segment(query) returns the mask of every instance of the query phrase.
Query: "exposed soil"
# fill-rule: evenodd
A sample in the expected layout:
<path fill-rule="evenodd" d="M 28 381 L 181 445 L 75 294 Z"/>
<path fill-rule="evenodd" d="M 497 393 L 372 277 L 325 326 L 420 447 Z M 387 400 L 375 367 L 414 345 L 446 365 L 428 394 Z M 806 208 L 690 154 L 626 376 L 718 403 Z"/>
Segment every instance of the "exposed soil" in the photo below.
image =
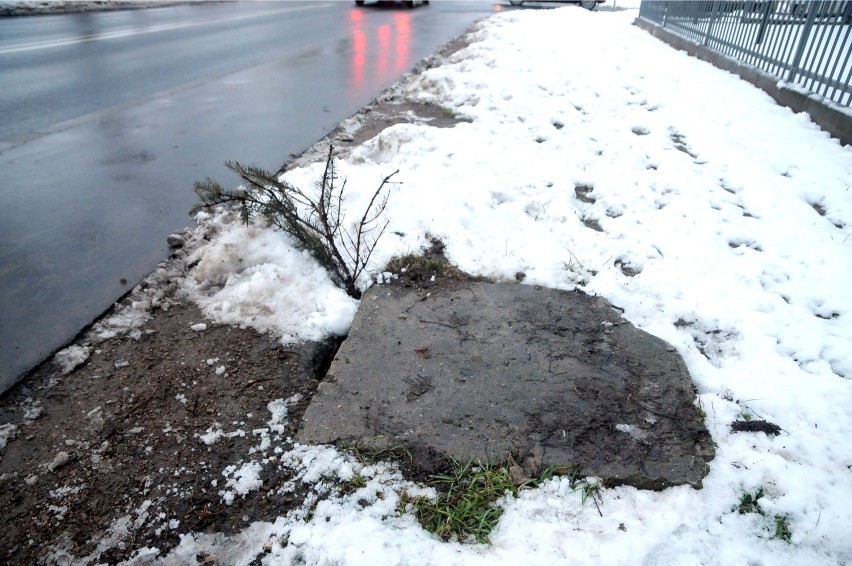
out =
<path fill-rule="evenodd" d="M 5 527 L 0 534 L 0 562 L 11 564 L 68 563 L 71 557 L 91 557 L 94 562 L 116 563 L 143 547 L 157 547 L 163 552 L 176 545 L 182 532 L 234 532 L 257 520 L 271 519 L 301 505 L 305 492 L 297 490 L 277 498 L 265 495 L 291 480 L 285 468 L 269 466 L 262 474 L 264 490 L 251 492 L 227 506 L 219 493 L 225 482 L 222 471 L 260 443 L 259 431 L 269 430 L 271 400 L 302 397 L 289 405 L 285 436 L 291 436 L 336 348 L 336 343 L 309 343 L 285 347 L 254 330 L 210 324 L 202 332 L 190 328 L 205 319 L 194 305 L 183 303 L 155 312 L 137 340 L 126 336 L 102 341 L 86 363 L 64 376 L 55 363 L 47 362 L 0 399 L 2 421 L 18 426 L 15 438 L 9 440 L 0 460 L 0 519 Z M 208 446 L 199 437 L 219 427 L 229 431 L 242 431 Z"/>
<path fill-rule="evenodd" d="M 763 420 L 751 420 L 747 421 L 743 420 L 738 420 L 731 423 L 731 432 L 763 432 L 768 435 L 773 436 L 780 434 L 782 429 L 777 425 Z"/>

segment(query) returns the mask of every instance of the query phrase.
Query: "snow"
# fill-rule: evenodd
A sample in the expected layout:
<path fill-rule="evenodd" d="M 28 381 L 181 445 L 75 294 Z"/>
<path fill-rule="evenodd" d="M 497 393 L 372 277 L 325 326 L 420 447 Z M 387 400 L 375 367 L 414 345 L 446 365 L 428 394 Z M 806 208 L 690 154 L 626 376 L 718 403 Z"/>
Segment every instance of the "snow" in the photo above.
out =
<path fill-rule="evenodd" d="M 245 431 L 241 429 L 237 429 L 231 432 L 225 432 L 218 423 L 214 423 L 210 428 L 209 426 L 205 433 L 197 436 L 200 442 L 206 445 L 213 445 L 223 438 L 233 438 L 238 436 L 241 437 L 245 436 Z"/>
<path fill-rule="evenodd" d="M 8 423 L 0 425 L 0 450 L 4 449 L 7 445 L 8 441 L 16 437 L 19 431 L 17 426 L 11 423 Z"/>
<path fill-rule="evenodd" d="M 77 367 L 86 362 L 90 356 L 92 350 L 89 346 L 72 345 L 61 350 L 54 355 L 54 361 L 61 369 L 62 375 L 67 375 Z"/>
<path fill-rule="evenodd" d="M 50 463 L 46 464 L 47 469 L 52 472 L 68 463 L 70 459 L 69 453 L 64 451 L 60 451 L 54 458 Z"/>
<path fill-rule="evenodd" d="M 124 309 L 96 323 L 93 327 L 93 333 L 96 338 L 101 341 L 109 339 L 135 330 L 150 319 L 150 304 L 143 304 L 131 303 L 132 308 Z M 141 336 L 141 332 L 134 337 L 137 339 Z"/>
<path fill-rule="evenodd" d="M 209 428 L 205 434 L 199 436 L 199 441 L 207 445 L 212 445 L 219 441 L 223 437 L 225 436 L 224 430 L 215 426 Z"/>
<path fill-rule="evenodd" d="M 267 404 L 267 408 L 271 414 L 271 418 L 268 422 L 268 426 L 271 431 L 279 435 L 284 433 L 288 424 L 288 406 L 292 405 L 301 400 L 302 396 L 300 394 L 296 394 L 287 399 L 276 399 Z"/>
<path fill-rule="evenodd" d="M 0 16 L 21 16 L 93 11 L 146 8 L 166 6 L 174 4 L 198 2 L 203 0 L 0 0 Z"/>
<path fill-rule="evenodd" d="M 262 564 L 830 564 L 852 563 L 852 387 L 852 236 L 852 153 L 802 115 L 775 104 L 766 94 L 734 76 L 678 52 L 631 25 L 636 10 L 590 12 L 566 6 L 554 10 L 510 10 L 478 24 L 470 45 L 393 90 L 394 97 L 440 105 L 468 121 L 444 130 L 421 124 L 397 124 L 340 157 L 338 169 L 348 179 L 346 209 L 359 212 L 384 175 L 400 170 L 387 210 L 391 224 L 371 259 L 370 271 L 378 277 L 390 257 L 422 249 L 428 233 L 444 241 L 449 259 L 465 271 L 509 282 L 525 272 L 524 283 L 566 289 L 579 287 L 621 306 L 626 319 L 671 343 L 686 361 L 717 450 L 702 490 L 680 487 L 654 493 L 625 486 L 601 490 L 600 513 L 559 477 L 501 502 L 504 512 L 488 546 L 441 541 L 420 528 L 411 512 L 397 513 L 403 492 L 430 491 L 405 480 L 390 463 L 368 466 L 329 447 L 300 446 L 283 437 L 287 402 L 271 401 L 269 429 L 255 453 L 234 455 L 234 464 L 224 470 L 226 502 L 262 486 L 264 466 L 287 466 L 314 490 L 303 508 L 228 536 L 214 533 L 182 535 L 180 545 L 164 556 L 155 549 L 139 550 L 138 563 L 197 563 L 197 556 L 216 556 L 230 564 L 247 564 L 260 555 Z M 193 252 L 194 267 L 183 289 L 216 322 L 255 327 L 286 342 L 346 334 L 357 306 L 308 255 L 295 249 L 287 236 L 259 222 L 246 226 L 230 213 L 201 214 L 198 221 L 211 240 Z M 784 429 L 780 436 L 731 432 L 730 423 L 744 414 L 766 419 Z M 763 487 L 765 516 L 736 512 L 741 494 Z M 323 170 L 319 163 L 287 171 L 286 179 L 301 188 L 311 187 Z M 774 516 L 785 517 L 793 536 L 789 542 L 772 537 Z M 367 484 L 344 496 L 334 489 L 360 475 Z M 199 439 L 210 444 L 227 433 L 217 426 Z M 637 433 L 626 425 L 618 429 L 626 435 Z M 275 498 L 293 485 L 269 493 Z"/>
<path fill-rule="evenodd" d="M 198 248 L 188 261 L 197 263 L 185 285 L 185 290 L 201 307 L 205 315 L 218 322 L 253 327 L 261 331 L 277 334 L 285 344 L 302 340 L 319 340 L 330 334 L 345 335 L 357 308 L 357 302 L 331 283 L 328 273 L 306 253 L 295 250 L 291 242 L 262 223 L 247 226 L 229 214 L 212 217 L 202 214 L 198 217 L 202 228 L 216 233 L 215 244 Z"/>
<path fill-rule="evenodd" d="M 263 467 L 257 462 L 249 462 L 238 468 L 235 466 L 228 466 L 222 473 L 226 480 L 226 488 L 231 488 L 220 492 L 221 495 L 226 505 L 232 505 L 236 495 L 244 496 L 251 491 L 259 489 L 263 484 L 260 478 L 260 473 Z"/>

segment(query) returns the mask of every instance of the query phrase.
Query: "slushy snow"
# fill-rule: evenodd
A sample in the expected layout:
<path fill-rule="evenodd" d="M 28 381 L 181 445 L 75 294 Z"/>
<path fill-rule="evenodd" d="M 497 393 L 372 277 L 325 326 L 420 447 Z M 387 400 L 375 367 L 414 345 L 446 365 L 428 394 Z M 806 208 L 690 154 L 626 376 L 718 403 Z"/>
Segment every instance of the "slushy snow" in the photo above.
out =
<path fill-rule="evenodd" d="M 234 216 L 222 215 L 211 218 L 202 213 L 198 218 L 204 227 L 217 233 L 215 244 L 199 248 L 188 261 L 197 263 L 185 285 L 185 289 L 201 307 L 205 315 L 218 322 L 253 327 L 261 331 L 274 333 L 282 337 L 284 343 L 302 340 L 319 340 L 330 334 L 345 335 L 357 308 L 357 302 L 333 285 L 326 271 L 305 252 L 295 250 L 291 242 L 259 220 L 256 224 L 247 226 Z"/>
<path fill-rule="evenodd" d="M 348 180 L 346 210 L 359 211 L 384 175 L 400 170 L 387 210 L 391 223 L 369 266 L 377 276 L 389 258 L 423 248 L 427 233 L 443 240 L 449 260 L 468 272 L 508 282 L 524 271 L 524 283 L 564 289 L 580 287 L 619 306 L 628 320 L 674 345 L 687 364 L 717 450 L 701 491 L 682 486 L 655 493 L 624 486 L 603 490 L 598 512 L 559 478 L 499 502 L 505 511 L 487 546 L 442 541 L 422 530 L 410 512 L 397 513 L 403 491 L 427 490 L 406 481 L 390 463 L 367 466 L 328 447 L 298 446 L 277 435 L 268 436 L 277 452 L 237 456 L 225 475 L 229 498 L 257 488 L 265 465 L 298 469 L 301 482 L 315 486 L 303 508 L 269 522 L 259 522 L 234 535 L 182 535 L 181 544 L 165 557 L 148 548 L 138 554 L 163 563 L 194 563 L 195 557 L 214 553 L 232 564 L 247 564 L 260 555 L 262 564 L 587 564 L 591 565 L 760 564 L 838 565 L 852 562 L 852 259 L 852 153 L 802 115 L 775 104 L 765 93 L 730 74 L 678 52 L 631 25 L 637 11 L 595 12 L 566 8 L 500 13 L 475 27 L 470 45 L 392 91 L 400 99 L 437 104 L 468 120 L 446 130 L 423 124 L 396 124 L 340 158 L 338 169 Z M 288 341 L 345 333 L 357 307 L 305 253 L 296 250 L 287 236 L 260 223 L 245 226 L 227 212 L 198 219 L 214 235 L 192 260 L 198 262 L 185 286 L 208 316 L 220 322 L 252 326 Z M 763 418 L 782 427 L 780 436 L 730 432 L 731 421 Z M 286 172 L 287 181 L 306 189 L 322 174 L 322 162 Z M 741 495 L 763 488 L 762 514 L 736 512 Z M 773 537 L 776 517 L 786 522 L 792 535 L 789 542 Z M 332 488 L 357 476 L 362 487 L 342 496 Z M 270 430 L 279 431 L 286 415 L 272 402 Z"/>
<path fill-rule="evenodd" d="M 60 366 L 62 375 L 67 375 L 77 367 L 87 361 L 91 353 L 91 347 L 76 345 L 72 345 L 56 353 L 54 357 L 54 362 Z"/>

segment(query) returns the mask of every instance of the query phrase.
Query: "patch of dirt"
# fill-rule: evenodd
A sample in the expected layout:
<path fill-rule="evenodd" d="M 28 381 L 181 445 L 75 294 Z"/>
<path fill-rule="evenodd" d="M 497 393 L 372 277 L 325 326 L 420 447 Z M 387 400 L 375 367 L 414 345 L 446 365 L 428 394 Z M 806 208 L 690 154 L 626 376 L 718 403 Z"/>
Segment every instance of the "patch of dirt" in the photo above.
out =
<path fill-rule="evenodd" d="M 603 229 L 599 223 L 597 219 L 589 217 L 583 217 L 582 220 L 583 224 L 587 227 L 598 232 L 603 232 Z"/>
<path fill-rule="evenodd" d="M 418 123 L 440 128 L 449 128 L 467 120 L 457 115 L 451 111 L 432 104 L 404 102 L 393 102 L 379 101 L 368 107 L 364 112 L 365 119 L 355 129 L 348 129 L 343 125 L 334 130 L 329 137 L 336 138 L 338 146 L 357 146 L 379 134 L 385 129 L 396 124 L 405 123 Z"/>
<path fill-rule="evenodd" d="M 366 141 L 374 137 L 390 126 L 403 123 L 424 124 L 440 128 L 448 128 L 471 120 L 467 117 L 458 114 L 453 110 L 429 103 L 411 101 L 401 93 L 410 81 L 428 69 L 438 66 L 454 54 L 470 45 L 467 33 L 440 46 L 433 55 L 424 59 L 379 97 L 368 104 L 352 117 L 344 121 L 325 137 L 300 155 L 290 155 L 291 161 L 288 167 L 304 166 L 325 159 L 330 144 L 334 147 L 335 155 L 342 155 Z M 474 23 L 472 30 L 477 29 Z"/>
<path fill-rule="evenodd" d="M 448 288 L 459 282 L 482 281 L 489 281 L 486 277 L 473 276 L 459 269 L 448 261 L 445 254 L 445 244 L 438 239 L 427 234 L 426 238 L 430 243 L 429 247 L 418 254 L 412 254 L 393 258 L 386 267 L 389 272 L 393 274 L 393 279 L 387 283 L 396 286 L 420 289 L 427 289 L 437 286 Z"/>
<path fill-rule="evenodd" d="M 449 110 L 433 104 L 407 101 L 388 95 L 372 102 L 363 108 L 355 115 L 341 123 L 326 137 L 299 156 L 291 155 L 292 160 L 287 167 L 302 167 L 326 158 L 329 145 L 333 146 L 335 157 L 345 155 L 354 148 L 378 135 L 387 128 L 397 124 L 425 124 L 433 127 L 448 128 L 470 120 Z M 285 167 L 278 172 L 283 172 Z"/>
<path fill-rule="evenodd" d="M 584 185 L 576 185 L 575 188 L 575 195 L 578 200 L 585 203 L 592 204 L 596 203 L 596 198 L 590 195 L 594 190 L 594 186 Z"/>
<path fill-rule="evenodd" d="M 235 497 L 232 505 L 225 505 L 221 492 L 227 488 L 223 472 L 270 437 L 270 401 L 290 400 L 285 428 L 278 438 L 291 437 L 338 345 L 337 341 L 286 346 L 253 330 L 207 323 L 206 330 L 191 329 L 205 319 L 195 305 L 176 303 L 167 310 L 156 310 L 135 339 L 126 336 L 109 339 L 97 345 L 89 360 L 65 376 L 54 362 L 46 362 L 0 398 L 0 416 L 14 428 L 0 460 L 0 561 L 5 564 L 55 564 L 85 557 L 96 563 L 117 563 L 144 547 L 158 547 L 163 554 L 178 544 L 180 535 L 190 532 L 237 532 L 256 520 L 271 520 L 303 504 L 305 489 L 268 497 L 292 479 L 284 467 L 268 466 L 262 470 L 263 489 Z M 223 437 L 208 446 L 200 437 L 221 428 Z"/>
<path fill-rule="evenodd" d="M 782 429 L 777 425 L 764 420 L 751 420 L 747 421 L 743 420 L 739 420 L 731 423 L 731 432 L 763 432 L 768 435 L 779 435 Z"/>
<path fill-rule="evenodd" d="M 642 271 L 641 269 L 638 269 L 630 263 L 630 261 L 623 258 L 619 258 L 615 260 L 614 265 L 619 268 L 624 275 L 628 277 L 634 277 Z"/>

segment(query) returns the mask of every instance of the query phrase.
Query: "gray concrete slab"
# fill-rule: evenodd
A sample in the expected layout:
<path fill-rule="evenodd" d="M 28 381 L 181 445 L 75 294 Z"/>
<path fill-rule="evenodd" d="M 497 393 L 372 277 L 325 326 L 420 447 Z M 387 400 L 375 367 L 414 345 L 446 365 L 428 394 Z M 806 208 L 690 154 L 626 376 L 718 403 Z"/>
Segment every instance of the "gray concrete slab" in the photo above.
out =
<path fill-rule="evenodd" d="M 357 444 L 381 450 L 404 444 L 416 458 L 471 460 L 516 464 L 531 478 L 551 464 L 578 466 L 583 474 L 599 476 L 613 483 L 655 489 L 684 484 L 700 487 L 715 450 L 694 403 L 694 390 L 685 364 L 672 346 L 628 323 L 606 300 L 584 294 L 522 285 L 509 285 L 468 281 L 456 281 L 426 290 L 399 286 L 375 286 L 366 292 L 352 326 L 305 415 L 296 439 L 301 442 Z M 426 469 L 435 463 L 419 462 Z"/>

